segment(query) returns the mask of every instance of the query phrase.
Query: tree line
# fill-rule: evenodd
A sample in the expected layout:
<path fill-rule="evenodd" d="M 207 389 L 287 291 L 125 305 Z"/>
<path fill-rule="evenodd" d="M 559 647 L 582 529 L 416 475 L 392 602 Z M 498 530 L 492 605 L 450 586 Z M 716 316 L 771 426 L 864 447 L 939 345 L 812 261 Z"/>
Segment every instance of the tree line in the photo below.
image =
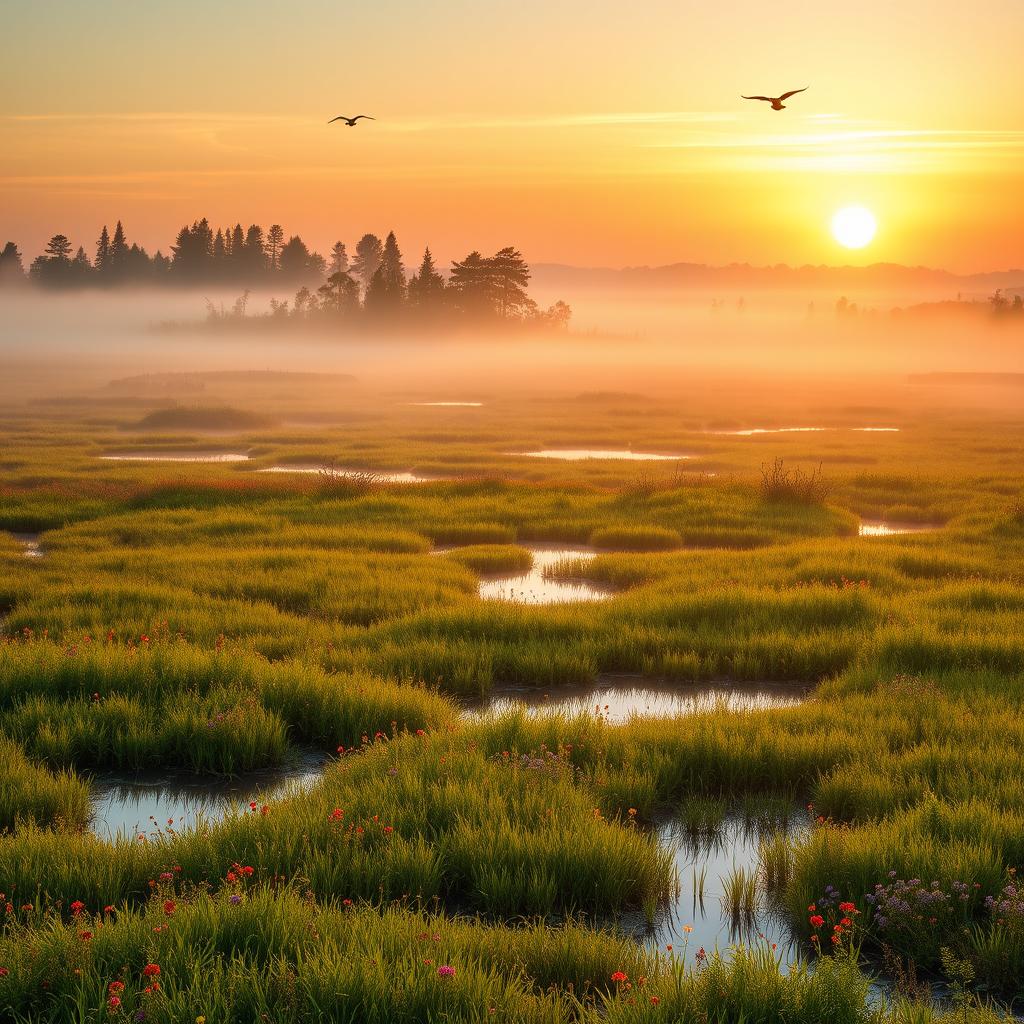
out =
<path fill-rule="evenodd" d="M 417 269 L 408 276 L 395 234 L 391 231 L 383 242 L 376 234 L 363 234 L 350 254 L 344 241 L 336 241 L 327 258 L 309 249 L 297 234 L 286 239 L 282 226 L 274 224 L 265 232 L 259 225 L 214 230 L 206 218 L 181 227 L 168 256 L 159 251 L 150 257 L 143 247 L 129 242 L 120 220 L 112 233 L 104 226 L 91 257 L 63 235 L 54 235 L 26 272 L 16 244 L 9 241 L 0 253 L 0 286 L 27 282 L 49 289 L 154 284 L 202 285 L 236 283 L 251 287 L 298 285 L 292 304 L 272 300 L 269 317 L 307 321 L 365 316 L 393 316 L 414 311 L 420 318 L 446 319 L 453 316 L 537 323 L 564 329 L 572 312 L 564 302 L 541 311 L 527 293 L 531 270 L 519 251 L 509 246 L 488 257 L 476 251 L 453 263 L 447 277 L 439 271 L 428 246 Z M 247 320 L 248 291 L 228 310 L 208 304 L 208 319 L 217 322 Z"/>

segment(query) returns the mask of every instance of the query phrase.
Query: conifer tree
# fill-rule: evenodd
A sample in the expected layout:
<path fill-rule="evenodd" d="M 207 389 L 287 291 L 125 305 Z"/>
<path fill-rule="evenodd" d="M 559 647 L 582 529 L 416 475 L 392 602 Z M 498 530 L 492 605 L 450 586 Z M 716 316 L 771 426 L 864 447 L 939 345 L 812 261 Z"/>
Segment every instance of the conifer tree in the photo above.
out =
<path fill-rule="evenodd" d="M 368 288 L 373 277 L 380 265 L 383 254 L 383 247 L 378 237 L 372 234 L 365 234 L 357 244 L 354 258 L 350 268 L 353 275 L 362 281 L 364 290 Z"/>
<path fill-rule="evenodd" d="M 107 226 L 105 224 L 102 229 L 100 237 L 97 241 L 96 246 L 96 252 L 94 262 L 94 268 L 101 277 L 106 275 L 109 270 L 110 246 L 110 238 Z"/>
<path fill-rule="evenodd" d="M 398 311 L 405 301 L 406 291 L 406 279 L 401 255 L 394 232 L 388 234 L 384 246 L 380 264 L 371 281 L 366 293 L 365 304 L 367 310 L 377 313 L 386 313 Z"/>

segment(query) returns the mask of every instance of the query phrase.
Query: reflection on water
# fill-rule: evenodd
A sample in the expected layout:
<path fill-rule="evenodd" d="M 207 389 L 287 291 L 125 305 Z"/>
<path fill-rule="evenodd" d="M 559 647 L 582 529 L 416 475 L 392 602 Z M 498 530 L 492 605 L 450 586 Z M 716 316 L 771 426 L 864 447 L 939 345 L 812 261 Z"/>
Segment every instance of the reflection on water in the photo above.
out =
<path fill-rule="evenodd" d="M 299 464 L 287 464 L 261 468 L 257 472 L 270 473 L 291 473 L 320 474 L 328 478 L 333 477 L 341 479 L 367 479 L 384 483 L 425 483 L 439 481 L 442 477 L 430 477 L 403 471 L 383 471 L 367 469 L 347 468 L 323 465 Z"/>
<path fill-rule="evenodd" d="M 166 772 L 98 778 L 93 785 L 94 798 L 91 822 L 91 830 L 101 838 L 112 839 L 120 835 L 131 837 L 156 830 L 177 832 L 194 827 L 201 821 L 214 822 L 236 812 L 243 813 L 251 812 L 250 803 L 255 802 L 259 808 L 292 792 L 309 788 L 322 775 L 324 759 L 317 755 L 309 754 L 291 769 L 255 772 L 229 779 Z"/>
<path fill-rule="evenodd" d="M 623 450 L 575 449 L 540 449 L 542 450 L 509 453 L 509 455 L 572 461 L 595 459 L 647 461 L 677 461 L 689 459 L 693 456 L 680 454 L 661 454 Z"/>
<path fill-rule="evenodd" d="M 480 583 L 479 594 L 482 599 L 503 600 L 529 604 L 551 604 L 578 601 L 597 601 L 610 597 L 612 592 L 579 578 L 557 579 L 549 577 L 550 572 L 562 562 L 594 559 L 596 552 L 589 548 L 569 548 L 552 545 L 522 545 L 533 553 L 533 564 L 528 572 L 485 578 Z"/>
<path fill-rule="evenodd" d="M 880 520 L 861 520 L 858 532 L 860 536 L 872 537 L 877 536 L 888 536 L 929 532 L 939 529 L 938 525 L 932 524 L 887 522 Z"/>
<path fill-rule="evenodd" d="M 761 843 L 780 831 L 792 839 L 805 835 L 811 824 L 806 810 L 792 806 L 782 820 L 772 820 L 772 816 L 751 819 L 739 813 L 730 814 L 719 823 L 694 827 L 674 818 L 655 827 L 659 842 L 673 850 L 678 885 L 673 899 L 659 908 L 650 924 L 639 913 L 625 916 L 621 924 L 646 946 L 663 950 L 671 945 L 673 957 L 686 956 L 690 963 L 700 947 L 711 954 L 716 948 L 724 952 L 729 945 L 775 944 L 774 952 L 784 971 L 799 958 L 800 949 L 783 914 L 775 906 L 765 885 L 760 853 Z M 755 881 L 753 904 L 735 912 L 726 897 L 730 875 L 734 881 L 740 873 Z"/>
<path fill-rule="evenodd" d="M 483 709 L 499 711 L 521 706 L 533 714 L 553 712 L 594 714 L 613 724 L 619 724 L 634 716 L 649 717 L 668 717 L 692 714 L 721 707 L 735 711 L 793 707 L 802 703 L 808 690 L 803 684 L 767 683 L 730 684 L 726 683 L 677 684 L 653 683 L 640 676 L 605 675 L 592 687 L 561 686 L 544 691 L 533 688 L 504 688 L 493 692 Z"/>
<path fill-rule="evenodd" d="M 807 426 L 791 426 L 793 427 L 754 428 L 706 431 L 709 433 L 724 436 L 752 436 L 766 434 L 793 433 L 807 433 L 846 429 L 858 432 L 884 433 L 899 432 L 901 428 L 884 426 L 869 426 L 845 428 L 839 427 Z"/>
<path fill-rule="evenodd" d="M 23 556 L 27 558 L 39 558 L 43 557 L 39 534 L 29 533 L 12 533 L 11 535 L 17 543 L 23 547 Z"/>
<path fill-rule="evenodd" d="M 249 461 L 249 455 L 243 453 L 229 452 L 174 451 L 168 452 L 141 451 L 137 452 L 107 454 L 99 456 L 100 459 L 111 461 L 177 462 L 202 463 L 231 463 Z"/>

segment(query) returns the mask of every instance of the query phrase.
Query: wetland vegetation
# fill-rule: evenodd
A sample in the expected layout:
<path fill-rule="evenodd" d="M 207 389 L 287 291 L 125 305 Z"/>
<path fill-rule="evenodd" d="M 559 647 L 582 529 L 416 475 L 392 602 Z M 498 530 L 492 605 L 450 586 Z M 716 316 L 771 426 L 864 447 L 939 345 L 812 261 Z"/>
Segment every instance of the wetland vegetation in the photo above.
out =
<path fill-rule="evenodd" d="M 675 394 L 488 392 L 471 417 L 420 392 L 282 374 L 268 379 L 209 375 L 203 402 L 232 416 L 150 415 L 125 400 L 153 389 L 86 388 L 58 406 L 9 401 L 4 410 L 0 531 L 0 1006 L 12 1021 L 90 1021 L 122 1013 L 146 1020 L 412 1020 L 913 1022 L 944 1019 L 925 991 L 959 993 L 958 1019 L 983 1020 L 1024 999 L 1024 713 L 1024 516 L 1020 515 L 1024 423 L 1012 408 L 935 407 L 910 386 L 893 383 L 883 432 L 864 413 L 833 403 L 832 430 L 764 432 L 708 424 L 780 418 L 793 396 L 737 387 L 732 406 L 695 388 L 682 411 Z M 160 386 L 158 402 L 187 411 L 196 381 Z M 687 451 L 685 466 L 611 458 L 611 453 Z M 585 449 L 609 454 L 576 461 L 507 454 Z M 528 597 L 524 579 L 558 592 L 555 604 Z"/>

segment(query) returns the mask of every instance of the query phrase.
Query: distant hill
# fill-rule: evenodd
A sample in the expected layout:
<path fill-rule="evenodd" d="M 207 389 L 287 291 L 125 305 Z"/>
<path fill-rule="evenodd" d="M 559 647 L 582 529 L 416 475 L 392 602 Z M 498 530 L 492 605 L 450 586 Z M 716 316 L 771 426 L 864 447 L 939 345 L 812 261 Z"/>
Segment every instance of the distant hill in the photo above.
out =
<path fill-rule="evenodd" d="M 588 267 L 543 263 L 532 265 L 533 281 L 538 286 L 564 290 L 571 296 L 572 289 L 609 288 L 628 290 L 695 290 L 714 291 L 761 290 L 824 291 L 834 294 L 868 292 L 933 293 L 987 295 L 997 288 L 1011 291 L 1024 287 L 1024 268 L 976 274 L 959 275 L 945 270 L 880 263 L 863 266 L 790 266 L 783 264 L 761 267 L 745 264 L 718 266 L 691 263 L 617 268 Z"/>

